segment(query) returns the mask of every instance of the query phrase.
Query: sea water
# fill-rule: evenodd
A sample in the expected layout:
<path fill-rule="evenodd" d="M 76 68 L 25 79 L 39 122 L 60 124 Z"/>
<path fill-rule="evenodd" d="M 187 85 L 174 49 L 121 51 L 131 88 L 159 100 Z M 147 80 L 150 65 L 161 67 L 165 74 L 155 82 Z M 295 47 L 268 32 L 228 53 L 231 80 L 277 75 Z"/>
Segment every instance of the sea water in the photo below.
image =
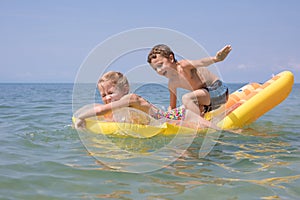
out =
<path fill-rule="evenodd" d="M 87 149 L 76 131 L 71 127 L 73 84 L 0 84 L 0 199 L 231 199 L 300 199 L 300 127 L 299 123 L 300 115 L 300 84 L 295 84 L 291 93 L 286 100 L 249 126 L 243 128 L 240 133 L 222 132 L 211 152 L 203 158 L 198 158 L 198 153 L 200 142 L 203 136 L 199 135 L 191 145 L 186 154 L 160 169 L 146 173 L 128 173 L 109 168 L 96 159 Z M 139 88 L 138 92 L 158 105 L 166 108 L 168 99 L 168 90 L 160 90 L 161 97 L 157 98 L 154 93 L 145 88 Z M 156 142 L 162 146 L 170 141 L 163 138 L 156 138 Z M 241 84 L 229 84 L 231 92 L 243 85 Z M 139 140 L 135 139 L 129 148 L 140 147 Z M 116 143 L 122 139 L 114 138 Z M 142 159 L 135 162 L 143 162 Z"/>

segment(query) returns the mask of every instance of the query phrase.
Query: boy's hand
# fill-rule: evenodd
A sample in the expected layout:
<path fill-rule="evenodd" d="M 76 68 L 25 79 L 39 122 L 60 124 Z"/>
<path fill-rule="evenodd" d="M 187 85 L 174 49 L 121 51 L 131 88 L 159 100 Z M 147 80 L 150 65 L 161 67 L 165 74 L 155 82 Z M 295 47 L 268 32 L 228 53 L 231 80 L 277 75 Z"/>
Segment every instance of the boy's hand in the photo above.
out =
<path fill-rule="evenodd" d="M 86 124 L 85 125 L 85 120 L 83 119 L 76 119 L 75 126 L 76 129 L 80 129 L 85 128 Z"/>
<path fill-rule="evenodd" d="M 224 48 L 217 52 L 216 57 L 215 55 L 215 60 L 216 62 L 223 61 L 227 56 L 230 52 L 232 50 L 231 45 L 226 45 Z"/>

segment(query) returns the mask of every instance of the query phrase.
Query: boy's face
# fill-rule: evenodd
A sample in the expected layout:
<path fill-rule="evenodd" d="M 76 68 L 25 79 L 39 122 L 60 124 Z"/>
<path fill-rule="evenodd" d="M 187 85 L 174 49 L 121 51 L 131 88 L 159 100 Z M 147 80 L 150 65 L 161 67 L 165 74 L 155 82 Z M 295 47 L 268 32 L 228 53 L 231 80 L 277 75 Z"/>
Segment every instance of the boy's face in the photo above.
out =
<path fill-rule="evenodd" d="M 98 84 L 98 88 L 100 92 L 102 100 L 105 104 L 107 104 L 116 101 L 120 100 L 126 94 L 125 90 L 123 91 L 118 88 L 114 85 L 113 85 L 111 81 L 107 81 Z"/>
<path fill-rule="evenodd" d="M 156 54 L 156 58 L 152 58 L 151 62 L 150 64 L 153 69 L 160 75 L 167 77 L 170 75 L 171 70 L 173 70 L 172 66 L 174 63 L 174 61 L 173 56 L 170 56 L 170 58 L 167 58 L 160 55 L 161 54 Z"/>

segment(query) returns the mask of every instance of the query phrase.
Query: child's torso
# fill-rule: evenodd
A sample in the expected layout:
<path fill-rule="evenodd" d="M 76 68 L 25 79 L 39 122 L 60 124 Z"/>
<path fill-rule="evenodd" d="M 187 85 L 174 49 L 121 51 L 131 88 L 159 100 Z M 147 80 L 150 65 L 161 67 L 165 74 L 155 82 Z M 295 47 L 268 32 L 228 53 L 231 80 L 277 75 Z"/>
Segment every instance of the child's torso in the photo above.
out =
<path fill-rule="evenodd" d="M 210 86 L 214 81 L 218 80 L 218 77 L 211 73 L 208 69 L 204 68 L 200 68 L 196 69 L 197 68 L 193 69 L 183 70 L 178 71 L 178 76 L 175 78 L 171 80 L 172 84 L 178 88 L 181 88 L 193 91 L 205 87 Z"/>

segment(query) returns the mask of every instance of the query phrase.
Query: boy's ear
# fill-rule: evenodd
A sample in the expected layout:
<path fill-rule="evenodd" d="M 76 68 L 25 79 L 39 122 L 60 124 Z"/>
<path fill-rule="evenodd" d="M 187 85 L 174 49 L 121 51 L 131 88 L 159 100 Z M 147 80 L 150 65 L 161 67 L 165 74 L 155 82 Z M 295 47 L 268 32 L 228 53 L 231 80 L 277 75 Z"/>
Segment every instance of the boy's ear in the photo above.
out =
<path fill-rule="evenodd" d="M 130 85 L 126 84 L 123 89 L 124 89 L 124 91 L 125 95 L 129 93 L 129 86 Z"/>
<path fill-rule="evenodd" d="M 175 62 L 174 56 L 171 54 L 169 55 L 169 59 L 172 63 Z"/>

